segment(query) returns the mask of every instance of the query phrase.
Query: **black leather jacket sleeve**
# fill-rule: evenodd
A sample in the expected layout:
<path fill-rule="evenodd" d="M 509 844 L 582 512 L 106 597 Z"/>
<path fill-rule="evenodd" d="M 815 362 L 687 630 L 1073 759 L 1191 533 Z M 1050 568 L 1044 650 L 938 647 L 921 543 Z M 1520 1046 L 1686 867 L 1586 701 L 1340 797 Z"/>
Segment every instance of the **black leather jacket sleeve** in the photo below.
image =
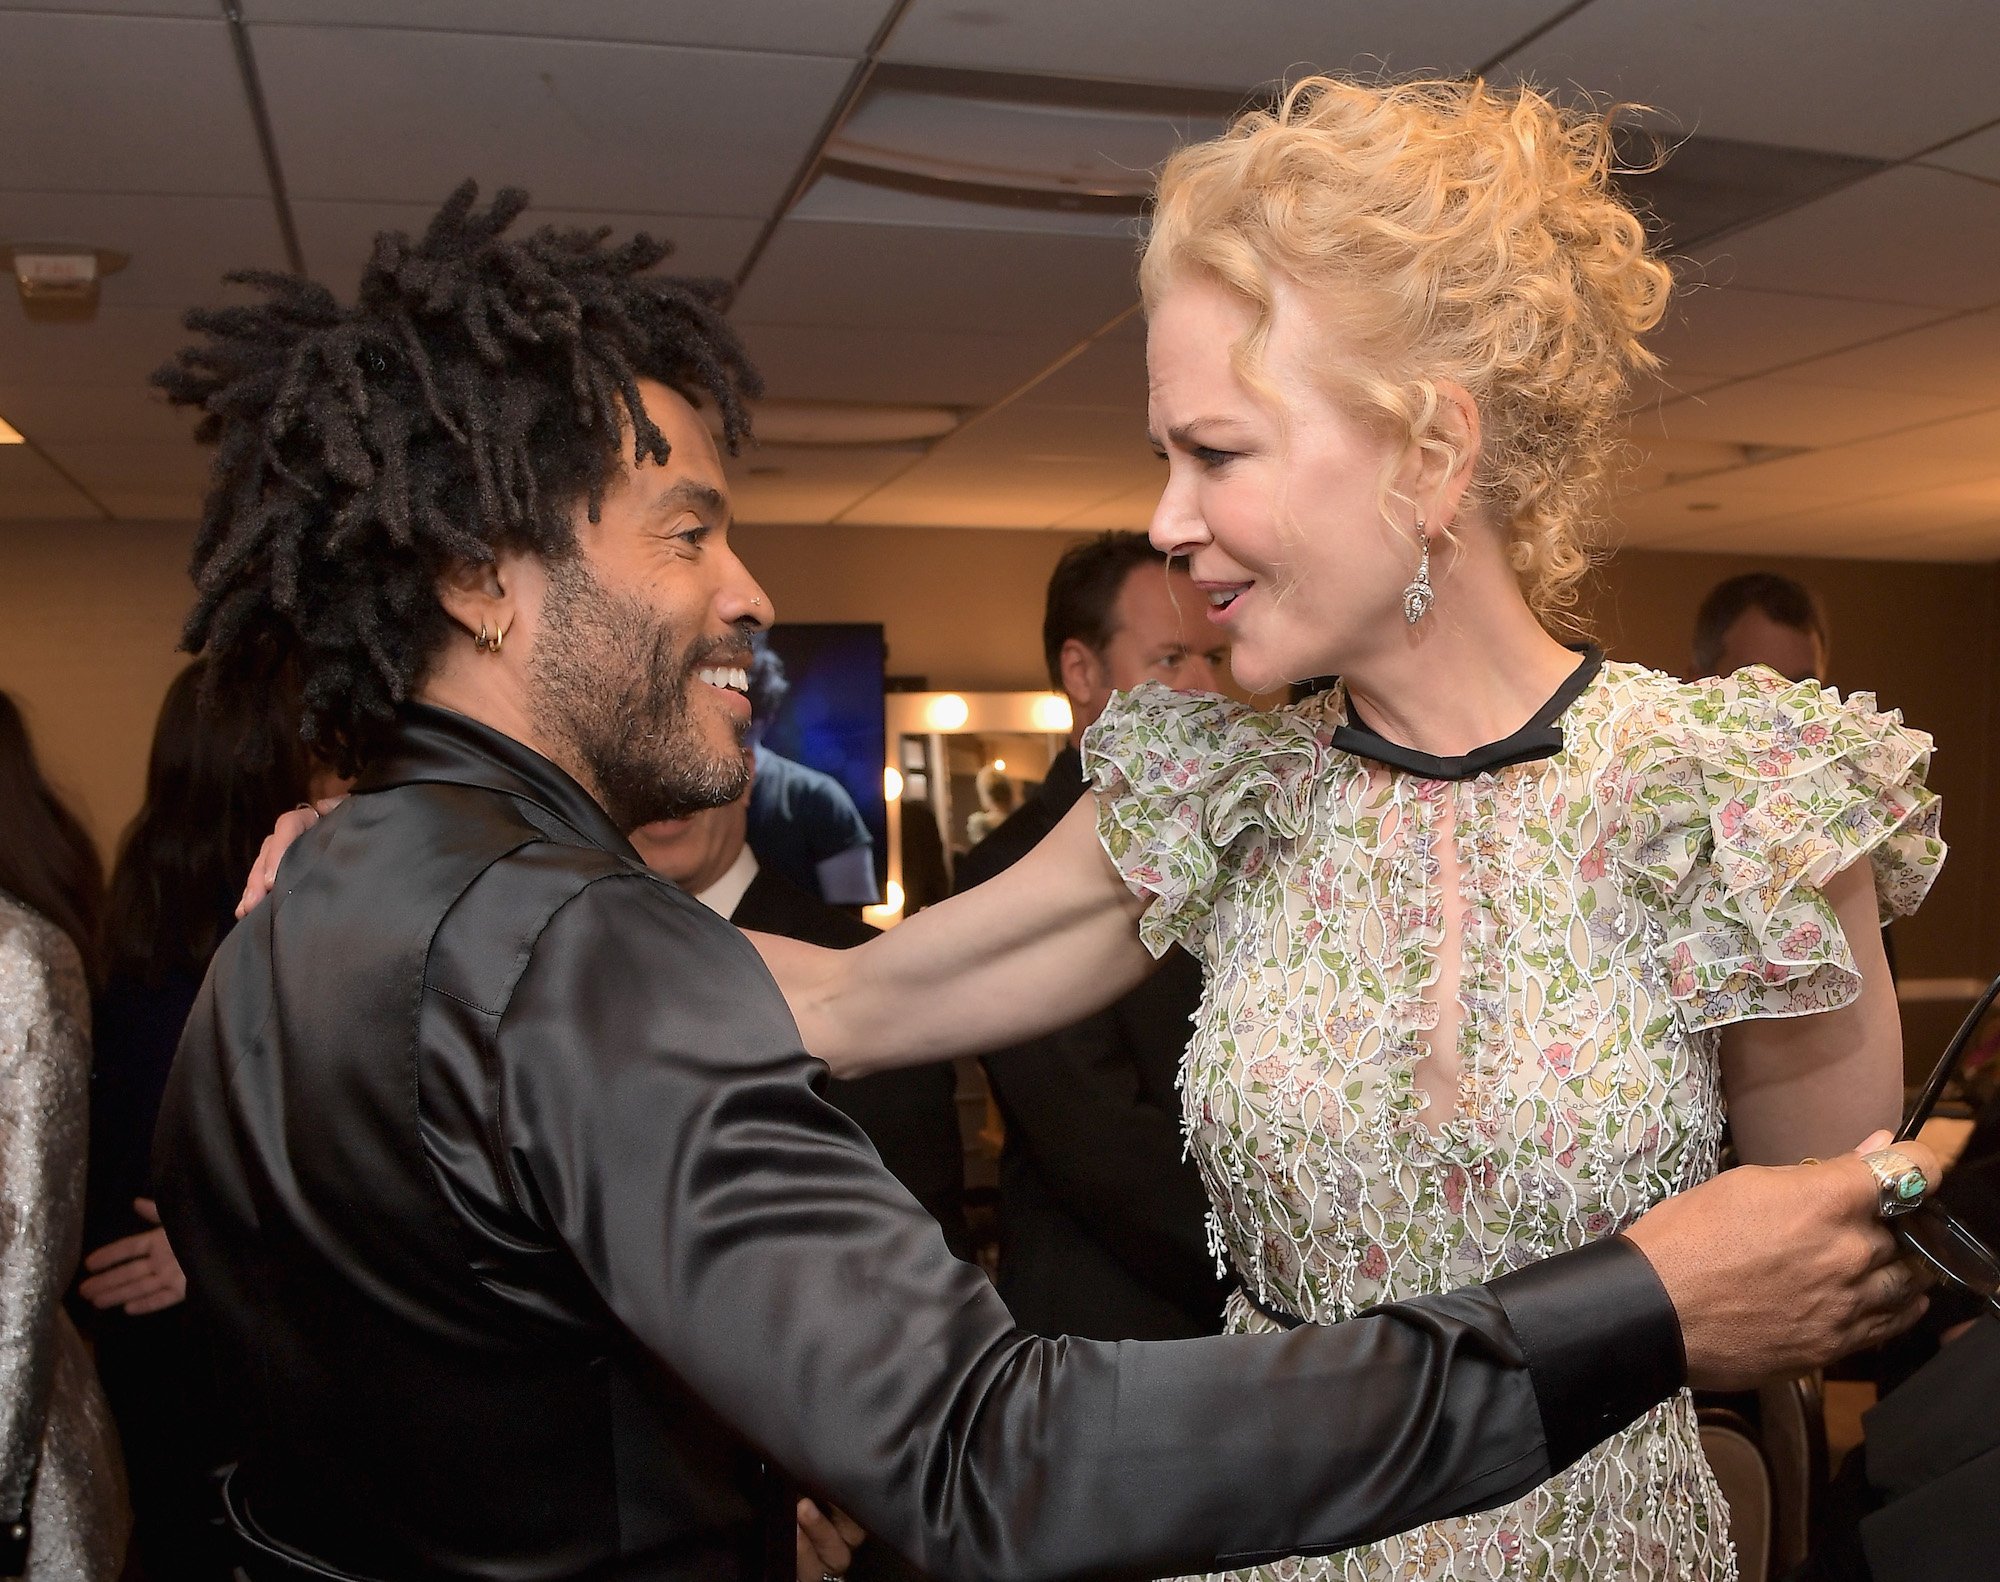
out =
<path fill-rule="evenodd" d="M 1670 1305 L 1642 1256 L 1623 1242 L 1606 1242 L 1489 1286 L 1390 1307 L 1334 1327 L 1150 1344 L 1039 1340 L 1020 1333 L 980 1272 L 951 1258 L 936 1226 L 875 1160 L 861 1132 L 818 1096 L 825 1068 L 803 1053 L 786 1007 L 752 947 L 638 875 L 593 882 L 541 931 L 494 1032 L 499 1110 L 491 1145 L 525 1214 L 571 1253 L 614 1315 L 724 1418 L 930 1574 L 966 1578 L 1188 1573 L 1285 1553 L 1333 1550 L 1520 1494 L 1680 1384 L 1679 1340 Z"/>

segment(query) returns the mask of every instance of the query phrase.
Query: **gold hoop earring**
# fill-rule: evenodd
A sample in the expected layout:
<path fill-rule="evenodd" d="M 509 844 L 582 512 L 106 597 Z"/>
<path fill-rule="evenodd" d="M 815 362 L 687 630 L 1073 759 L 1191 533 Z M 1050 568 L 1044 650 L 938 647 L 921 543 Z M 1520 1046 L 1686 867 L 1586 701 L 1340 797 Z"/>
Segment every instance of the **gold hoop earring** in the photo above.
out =
<path fill-rule="evenodd" d="M 501 653 L 506 628 L 496 625 L 492 634 L 488 651 L 496 657 Z"/>
<path fill-rule="evenodd" d="M 1421 547 L 1420 563 L 1416 575 L 1403 591 L 1402 605 L 1406 623 L 1413 626 L 1419 623 L 1434 603 L 1434 591 L 1430 578 L 1430 558 L 1428 537 L 1424 534 L 1424 523 L 1420 518 L 1415 524 Z"/>

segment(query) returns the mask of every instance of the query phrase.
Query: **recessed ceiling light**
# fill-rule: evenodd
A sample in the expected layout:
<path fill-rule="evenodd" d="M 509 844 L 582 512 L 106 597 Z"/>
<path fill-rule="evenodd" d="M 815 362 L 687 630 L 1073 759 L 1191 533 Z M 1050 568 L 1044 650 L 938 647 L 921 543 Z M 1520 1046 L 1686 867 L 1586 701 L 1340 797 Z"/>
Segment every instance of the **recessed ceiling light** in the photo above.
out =
<path fill-rule="evenodd" d="M 0 419 L 0 445 L 8 445 L 25 444 L 24 436 L 3 419 Z"/>

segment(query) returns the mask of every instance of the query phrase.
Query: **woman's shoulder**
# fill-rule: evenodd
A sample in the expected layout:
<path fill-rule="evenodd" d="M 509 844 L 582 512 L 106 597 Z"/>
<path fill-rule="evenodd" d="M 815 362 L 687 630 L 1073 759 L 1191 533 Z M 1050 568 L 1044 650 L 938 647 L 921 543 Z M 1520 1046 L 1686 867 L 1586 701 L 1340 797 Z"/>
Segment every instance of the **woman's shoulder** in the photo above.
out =
<path fill-rule="evenodd" d="M 1322 699 L 1315 698 L 1268 709 L 1212 693 L 1182 693 L 1151 682 L 1115 696 L 1102 715 L 1083 735 L 1083 758 L 1086 777 L 1102 795 L 1208 800 L 1210 835 L 1224 844 L 1234 835 L 1235 815 L 1294 834 L 1327 746 Z"/>
<path fill-rule="evenodd" d="M 87 1021 L 89 1000 L 85 975 L 78 949 L 66 933 L 46 917 L 7 894 L 0 891 L 0 1001 L 14 1001 L 33 1014 L 62 1013 Z"/>

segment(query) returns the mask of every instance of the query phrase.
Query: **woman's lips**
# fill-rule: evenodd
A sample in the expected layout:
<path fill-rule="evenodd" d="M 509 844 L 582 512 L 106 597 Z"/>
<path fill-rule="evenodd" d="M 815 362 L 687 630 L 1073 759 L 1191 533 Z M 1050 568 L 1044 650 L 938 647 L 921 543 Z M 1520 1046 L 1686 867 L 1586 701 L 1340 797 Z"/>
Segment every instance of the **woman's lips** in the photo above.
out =
<path fill-rule="evenodd" d="M 1242 595 L 1253 585 L 1248 582 L 1228 583 L 1197 582 L 1196 586 L 1203 594 L 1207 602 L 1207 617 L 1214 624 L 1226 624 Z"/>

